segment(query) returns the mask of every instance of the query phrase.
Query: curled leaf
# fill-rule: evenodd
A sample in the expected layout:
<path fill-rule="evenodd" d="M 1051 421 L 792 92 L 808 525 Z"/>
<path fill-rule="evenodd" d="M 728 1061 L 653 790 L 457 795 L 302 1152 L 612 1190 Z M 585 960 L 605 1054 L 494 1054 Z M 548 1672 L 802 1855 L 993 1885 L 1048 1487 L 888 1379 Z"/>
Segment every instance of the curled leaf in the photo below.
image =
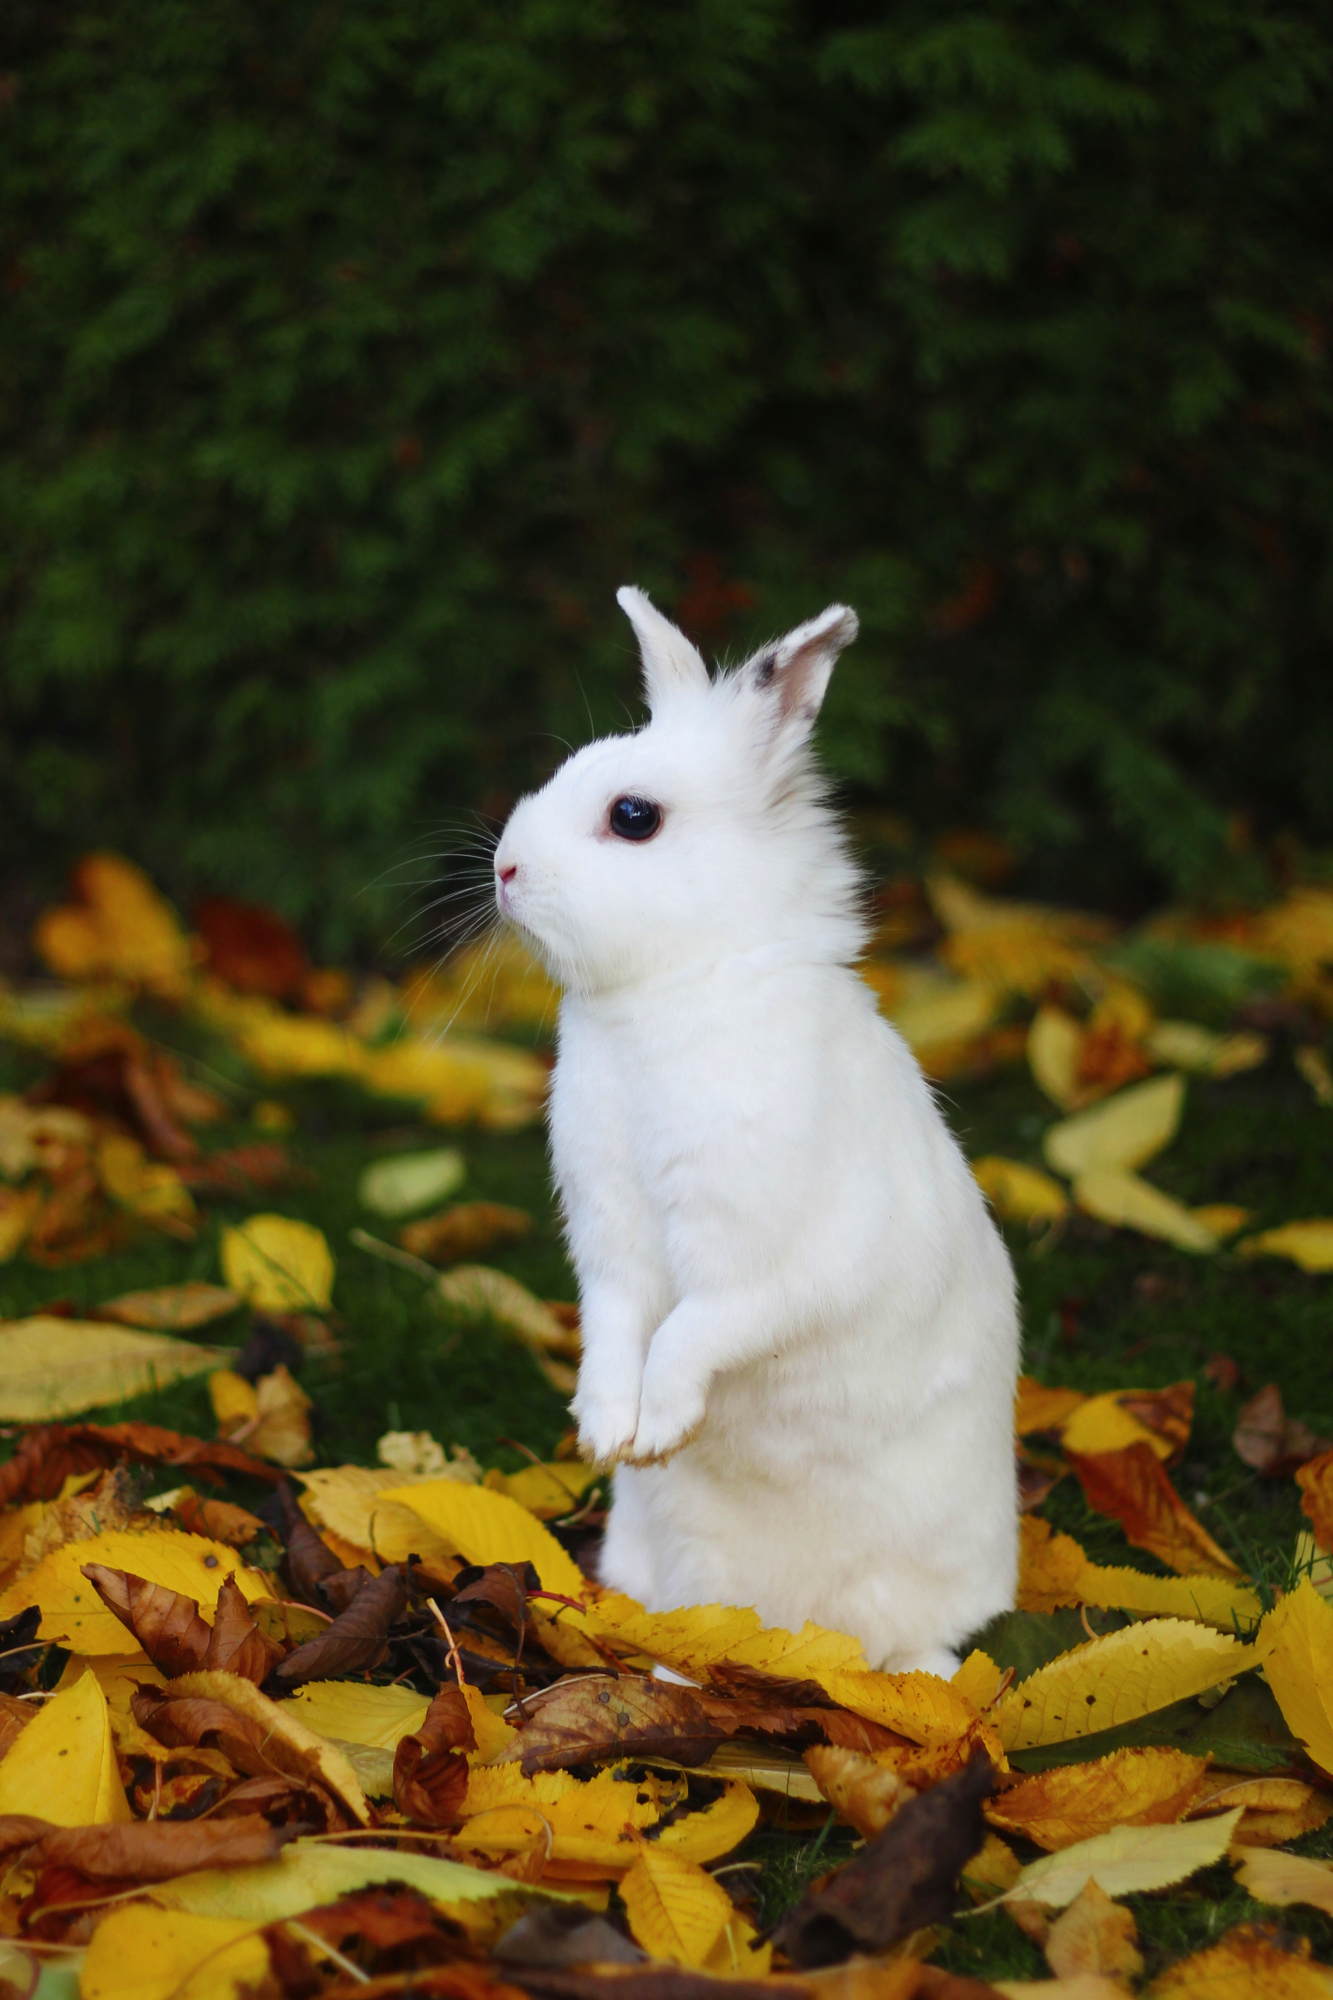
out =
<path fill-rule="evenodd" d="M 433 1827 L 457 1825 L 468 1788 L 468 1753 L 476 1750 L 477 1742 L 468 1706 L 460 1688 L 444 1688 L 434 1697 L 419 1728 L 399 1739 L 394 1752 L 393 1793 L 396 1806 L 410 1821 Z"/>

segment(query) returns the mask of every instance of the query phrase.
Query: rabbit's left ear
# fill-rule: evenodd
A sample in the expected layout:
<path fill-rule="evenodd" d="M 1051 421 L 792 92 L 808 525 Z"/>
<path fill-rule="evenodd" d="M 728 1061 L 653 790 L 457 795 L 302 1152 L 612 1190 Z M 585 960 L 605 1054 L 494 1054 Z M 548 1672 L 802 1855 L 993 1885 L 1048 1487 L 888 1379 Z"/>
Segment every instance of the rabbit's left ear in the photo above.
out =
<path fill-rule="evenodd" d="M 680 630 L 658 610 L 644 592 L 633 586 L 626 586 L 617 591 L 617 602 L 630 620 L 639 641 L 646 697 L 653 713 L 673 693 L 690 688 L 705 689 L 710 685 L 707 667 L 700 653 Z"/>
<path fill-rule="evenodd" d="M 818 616 L 797 627 L 781 639 L 760 650 L 739 672 L 751 691 L 763 700 L 772 715 L 775 733 L 789 740 L 794 735 L 806 736 L 812 728 L 840 652 L 856 638 L 860 624 L 854 611 L 843 605 L 832 605 Z"/>

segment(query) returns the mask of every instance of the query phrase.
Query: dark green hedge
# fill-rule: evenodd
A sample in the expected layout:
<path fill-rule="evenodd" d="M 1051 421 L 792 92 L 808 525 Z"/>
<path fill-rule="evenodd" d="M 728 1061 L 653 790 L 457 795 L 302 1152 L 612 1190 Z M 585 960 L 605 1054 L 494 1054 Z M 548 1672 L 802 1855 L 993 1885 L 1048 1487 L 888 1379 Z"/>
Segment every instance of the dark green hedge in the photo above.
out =
<path fill-rule="evenodd" d="M 379 935 L 434 827 L 473 807 L 492 813 L 573 741 L 633 703 L 630 649 L 610 592 L 637 579 L 723 651 L 844 595 L 861 609 L 866 637 L 839 671 L 824 742 L 851 789 L 931 825 L 989 820 L 1024 845 L 1033 882 L 1196 892 L 1226 878 L 1239 838 L 1333 839 L 1333 459 L 1326 341 L 1333 285 L 1333 16 L 1312 0 L 902 0 L 890 9 L 776 0 L 282 0 L 8 0 L 0 88 L 0 589 L 5 866 L 38 868 L 92 841 L 124 846 L 182 894 L 210 884 L 267 898 L 323 929 L 329 947 Z"/>

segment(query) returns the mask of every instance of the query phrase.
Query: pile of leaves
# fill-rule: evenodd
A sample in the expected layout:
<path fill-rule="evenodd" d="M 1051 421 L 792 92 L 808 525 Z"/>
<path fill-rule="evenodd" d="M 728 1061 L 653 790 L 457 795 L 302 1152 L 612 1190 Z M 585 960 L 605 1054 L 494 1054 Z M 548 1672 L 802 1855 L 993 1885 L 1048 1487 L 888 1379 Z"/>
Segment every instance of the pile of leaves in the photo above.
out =
<path fill-rule="evenodd" d="M 25 1093 L 0 1100 L 2 1255 L 46 1272 L 152 1239 L 193 1260 L 191 1278 L 0 1320 L 0 1417 L 14 1425 L 0 1489 L 0 1979 L 92 1999 L 434 1992 L 461 2000 L 705 2000 L 715 1987 L 844 2000 L 1027 1992 L 1107 1997 L 1142 1982 L 1155 1993 L 1328 1993 L 1330 1976 L 1277 1911 L 1333 1912 L 1333 1864 L 1308 1854 L 1333 1817 L 1333 1441 L 1287 1413 L 1274 1384 L 1249 1396 L 1234 1434 L 1236 1459 L 1271 1492 L 1298 1491 L 1304 1526 L 1280 1571 L 1236 1559 L 1177 1486 L 1196 1423 L 1193 1380 L 1088 1393 L 1023 1377 L 1014 1418 L 1024 1515 L 1018 1608 L 975 1636 L 954 1678 L 875 1672 L 848 1634 L 767 1630 L 745 1607 L 700 1606 L 658 1616 L 593 1581 L 607 1483 L 561 1448 L 508 1472 L 411 1429 L 381 1436 L 375 1465 L 325 1462 L 305 1371 L 338 1368 L 350 1332 L 334 1307 L 336 1260 L 323 1229 L 272 1207 L 304 1182 L 280 1136 L 294 1116 L 270 1091 L 315 1075 L 411 1106 L 419 1120 L 514 1134 L 538 1112 L 545 1060 L 477 1033 L 484 1021 L 536 1028 L 554 1000 L 538 970 L 509 951 L 494 969 L 479 954 L 399 983 L 315 967 L 272 915 L 227 904 L 185 926 L 129 863 L 93 856 L 37 938 L 61 984 L 0 992 L 0 1029 L 48 1065 Z M 933 1076 L 960 1080 L 1024 1064 L 1056 1111 L 1032 1146 L 974 1162 L 992 1204 L 1046 1256 L 1080 1228 L 1117 1228 L 1214 1263 L 1273 1254 L 1307 1274 L 1329 1267 L 1333 1222 L 1309 1215 L 1258 1233 L 1241 1207 L 1189 1208 L 1143 1177 L 1188 1119 L 1191 1075 L 1219 1085 L 1290 1057 L 1316 1104 L 1324 1084 L 1333 898 L 1303 890 L 1211 937 L 1208 920 L 1176 915 L 1127 938 L 1094 918 L 1006 903 L 940 874 L 885 890 L 868 977 Z M 534 1219 L 508 1202 L 456 1199 L 468 1167 L 451 1144 L 389 1151 L 360 1172 L 354 1249 L 415 1276 L 444 1315 L 507 1335 L 567 1394 L 579 1355 L 578 1314 L 483 1260 L 527 1241 Z M 1135 1902 L 1165 1893 L 1249 1899 L 1248 1919 L 1183 1955 L 1136 1934 Z M 989 1923 L 1044 1954 L 1051 1978 L 992 1987 L 931 1963 Z M 165 1382 L 206 1382 L 217 1436 L 93 1414 Z M 164 1023 L 209 1029 L 236 1067 L 212 1079 L 165 1039 Z M 262 1138 L 207 1151 L 208 1130 L 234 1117 L 238 1074 Z M 1067 1501 L 1143 1558 L 1106 1562 Z M 1217 1355 L 1208 1378 L 1236 1388 L 1237 1364 Z M 800 1862 L 775 1891 L 777 1850 Z"/>

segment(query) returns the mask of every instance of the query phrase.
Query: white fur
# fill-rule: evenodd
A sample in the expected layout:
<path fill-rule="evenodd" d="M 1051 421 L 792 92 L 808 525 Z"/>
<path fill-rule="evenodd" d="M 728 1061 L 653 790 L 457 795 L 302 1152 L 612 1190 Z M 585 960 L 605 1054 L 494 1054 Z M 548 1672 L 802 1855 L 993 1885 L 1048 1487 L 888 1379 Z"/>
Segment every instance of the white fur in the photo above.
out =
<path fill-rule="evenodd" d="M 496 854 L 498 903 L 565 985 L 550 1111 L 553 1158 L 581 1293 L 584 1356 L 574 1408 L 586 1454 L 618 1465 L 601 1577 L 657 1610 L 713 1602 L 754 1606 L 767 1623 L 798 1629 L 805 1618 L 861 1637 L 873 1665 L 952 1671 L 954 1646 L 1014 1599 L 1017 1530 L 1013 1427 L 1017 1334 L 1012 1267 L 972 1176 L 915 1061 L 853 968 L 863 944 L 858 877 L 818 785 L 808 735 L 839 649 L 856 635 L 854 614 L 837 605 L 716 681 L 693 647 L 637 590 L 619 593 L 640 640 L 652 719 L 640 732 L 587 745 L 514 811 Z M 609 831 L 608 808 L 624 793 L 654 800 L 665 816 L 653 840 L 629 843 Z"/>

